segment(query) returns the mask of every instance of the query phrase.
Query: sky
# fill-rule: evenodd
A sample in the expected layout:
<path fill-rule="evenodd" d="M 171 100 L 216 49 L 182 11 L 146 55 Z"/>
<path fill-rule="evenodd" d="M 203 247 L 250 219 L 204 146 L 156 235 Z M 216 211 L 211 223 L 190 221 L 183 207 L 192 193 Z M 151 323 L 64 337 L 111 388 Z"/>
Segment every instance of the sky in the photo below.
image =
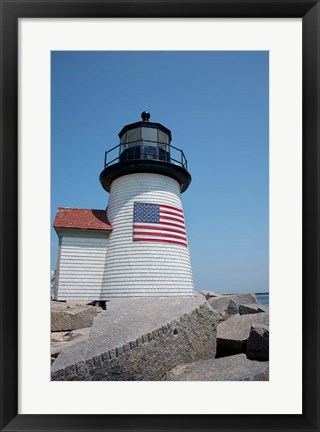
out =
<path fill-rule="evenodd" d="M 124 125 L 139 121 L 146 106 L 151 115 L 150 121 L 161 123 L 172 131 L 172 145 L 183 150 L 188 161 L 188 169 L 192 177 L 191 185 L 182 195 L 195 286 L 195 290 L 211 290 L 221 293 L 250 292 L 269 292 L 269 55 L 267 51 L 72 51 L 52 51 L 51 57 L 51 217 L 53 222 L 58 206 L 81 208 L 106 209 L 109 195 L 99 183 L 99 175 L 103 168 L 105 151 L 119 143 L 118 133 Z M 52 228 L 51 255 L 51 268 L 56 269 L 58 237 Z"/>

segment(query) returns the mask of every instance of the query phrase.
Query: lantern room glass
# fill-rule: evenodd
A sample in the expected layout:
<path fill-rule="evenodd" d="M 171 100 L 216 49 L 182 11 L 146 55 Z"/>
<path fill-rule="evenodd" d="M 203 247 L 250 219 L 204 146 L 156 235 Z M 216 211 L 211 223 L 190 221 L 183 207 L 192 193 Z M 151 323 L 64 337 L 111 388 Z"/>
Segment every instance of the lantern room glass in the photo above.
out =
<path fill-rule="evenodd" d="M 170 162 L 170 156 L 169 135 L 155 127 L 149 127 L 141 126 L 139 127 L 127 130 L 120 138 L 120 160 L 122 161 L 142 159 L 166 161 Z"/>
<path fill-rule="evenodd" d="M 128 130 L 127 133 L 127 141 L 128 147 L 132 147 L 140 144 L 141 136 L 141 128 L 134 128 L 136 129 Z"/>
<path fill-rule="evenodd" d="M 148 142 L 148 145 L 152 145 L 156 146 L 157 144 L 157 129 L 144 127 L 142 129 L 141 127 L 142 135 L 142 140 Z"/>

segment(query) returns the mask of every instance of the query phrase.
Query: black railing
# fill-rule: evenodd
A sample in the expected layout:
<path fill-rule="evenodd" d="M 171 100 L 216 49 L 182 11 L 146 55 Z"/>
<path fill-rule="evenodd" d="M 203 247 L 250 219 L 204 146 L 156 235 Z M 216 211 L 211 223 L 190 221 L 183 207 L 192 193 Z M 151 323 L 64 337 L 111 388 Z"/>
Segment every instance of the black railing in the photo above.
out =
<path fill-rule="evenodd" d="M 106 168 L 115 163 L 136 160 L 153 160 L 169 162 L 187 169 L 187 160 L 182 150 L 168 144 L 154 141 L 144 140 L 129 142 L 125 144 L 119 144 L 116 146 L 105 152 L 104 167 Z"/>

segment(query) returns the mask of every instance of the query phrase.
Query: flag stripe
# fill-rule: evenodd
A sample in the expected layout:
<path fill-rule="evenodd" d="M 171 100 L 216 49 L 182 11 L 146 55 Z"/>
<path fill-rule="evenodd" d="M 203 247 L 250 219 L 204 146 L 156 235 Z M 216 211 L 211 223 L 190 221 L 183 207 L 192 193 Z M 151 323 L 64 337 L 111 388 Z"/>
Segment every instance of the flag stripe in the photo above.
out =
<path fill-rule="evenodd" d="M 162 212 L 178 216 L 183 218 L 183 213 L 177 211 L 169 210 L 171 209 L 162 208 L 162 206 L 160 206 L 160 212 Z"/>
<path fill-rule="evenodd" d="M 139 237 L 143 236 L 150 237 L 159 237 L 177 239 L 186 241 L 186 237 L 181 235 L 168 233 L 150 232 L 152 233 L 143 231 L 139 232 L 138 232 L 135 231 L 134 233 L 134 237 Z"/>
<path fill-rule="evenodd" d="M 155 224 L 151 225 L 152 224 L 148 225 L 143 224 L 141 225 L 137 223 L 136 223 L 134 227 L 134 230 L 138 229 L 140 230 L 144 229 L 151 230 L 164 230 L 169 232 L 173 232 L 180 233 L 186 235 L 186 231 L 184 229 L 180 228 L 174 228 L 170 227 L 170 228 L 163 224 L 159 224 L 159 226 L 155 226 Z"/>
<path fill-rule="evenodd" d="M 166 216 L 160 216 L 160 222 L 165 221 L 171 221 L 179 225 L 184 227 L 184 223 L 174 218 Z"/>
<path fill-rule="evenodd" d="M 169 233 L 166 231 L 162 231 L 144 230 L 139 230 L 135 229 L 134 232 L 134 237 L 144 235 L 148 236 L 148 235 L 160 237 L 169 237 L 183 239 L 186 241 L 187 240 L 185 235 L 184 234 L 174 233 Z"/>
<path fill-rule="evenodd" d="M 175 214 L 171 212 L 167 212 L 160 210 L 160 218 L 161 216 L 166 217 L 171 217 L 181 221 L 182 222 L 184 222 L 184 220 L 183 216 L 181 216 L 177 214 Z"/>
<path fill-rule="evenodd" d="M 161 208 L 165 208 L 179 212 L 183 214 L 183 210 L 176 207 L 175 207 L 168 205 L 161 204 L 160 206 Z"/>
<path fill-rule="evenodd" d="M 160 224 L 159 225 L 167 226 L 183 229 L 184 231 L 185 227 L 185 226 L 181 224 L 173 223 L 175 222 L 164 221 L 160 221 Z"/>
<path fill-rule="evenodd" d="M 187 243 L 174 240 L 162 239 L 157 239 L 143 238 L 139 238 L 139 241 L 156 242 L 166 243 L 182 245 L 187 247 Z"/>

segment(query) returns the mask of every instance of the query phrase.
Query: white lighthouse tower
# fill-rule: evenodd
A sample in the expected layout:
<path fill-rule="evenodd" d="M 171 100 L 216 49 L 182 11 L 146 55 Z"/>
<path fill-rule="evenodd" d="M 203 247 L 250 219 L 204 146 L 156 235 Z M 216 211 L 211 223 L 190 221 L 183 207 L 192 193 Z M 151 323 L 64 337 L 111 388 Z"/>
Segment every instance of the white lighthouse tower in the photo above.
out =
<path fill-rule="evenodd" d="M 194 296 L 192 273 L 181 195 L 188 187 L 192 179 L 187 169 L 187 161 L 182 151 L 171 145 L 171 131 L 159 123 L 149 122 L 150 114 L 145 110 L 141 115 L 142 121 L 124 126 L 119 134 L 120 144 L 105 153 L 105 167 L 100 176 L 100 181 L 104 189 L 110 193 L 107 209 L 107 217 L 113 229 L 110 234 L 106 254 L 101 291 L 101 298 L 162 296 Z"/>

